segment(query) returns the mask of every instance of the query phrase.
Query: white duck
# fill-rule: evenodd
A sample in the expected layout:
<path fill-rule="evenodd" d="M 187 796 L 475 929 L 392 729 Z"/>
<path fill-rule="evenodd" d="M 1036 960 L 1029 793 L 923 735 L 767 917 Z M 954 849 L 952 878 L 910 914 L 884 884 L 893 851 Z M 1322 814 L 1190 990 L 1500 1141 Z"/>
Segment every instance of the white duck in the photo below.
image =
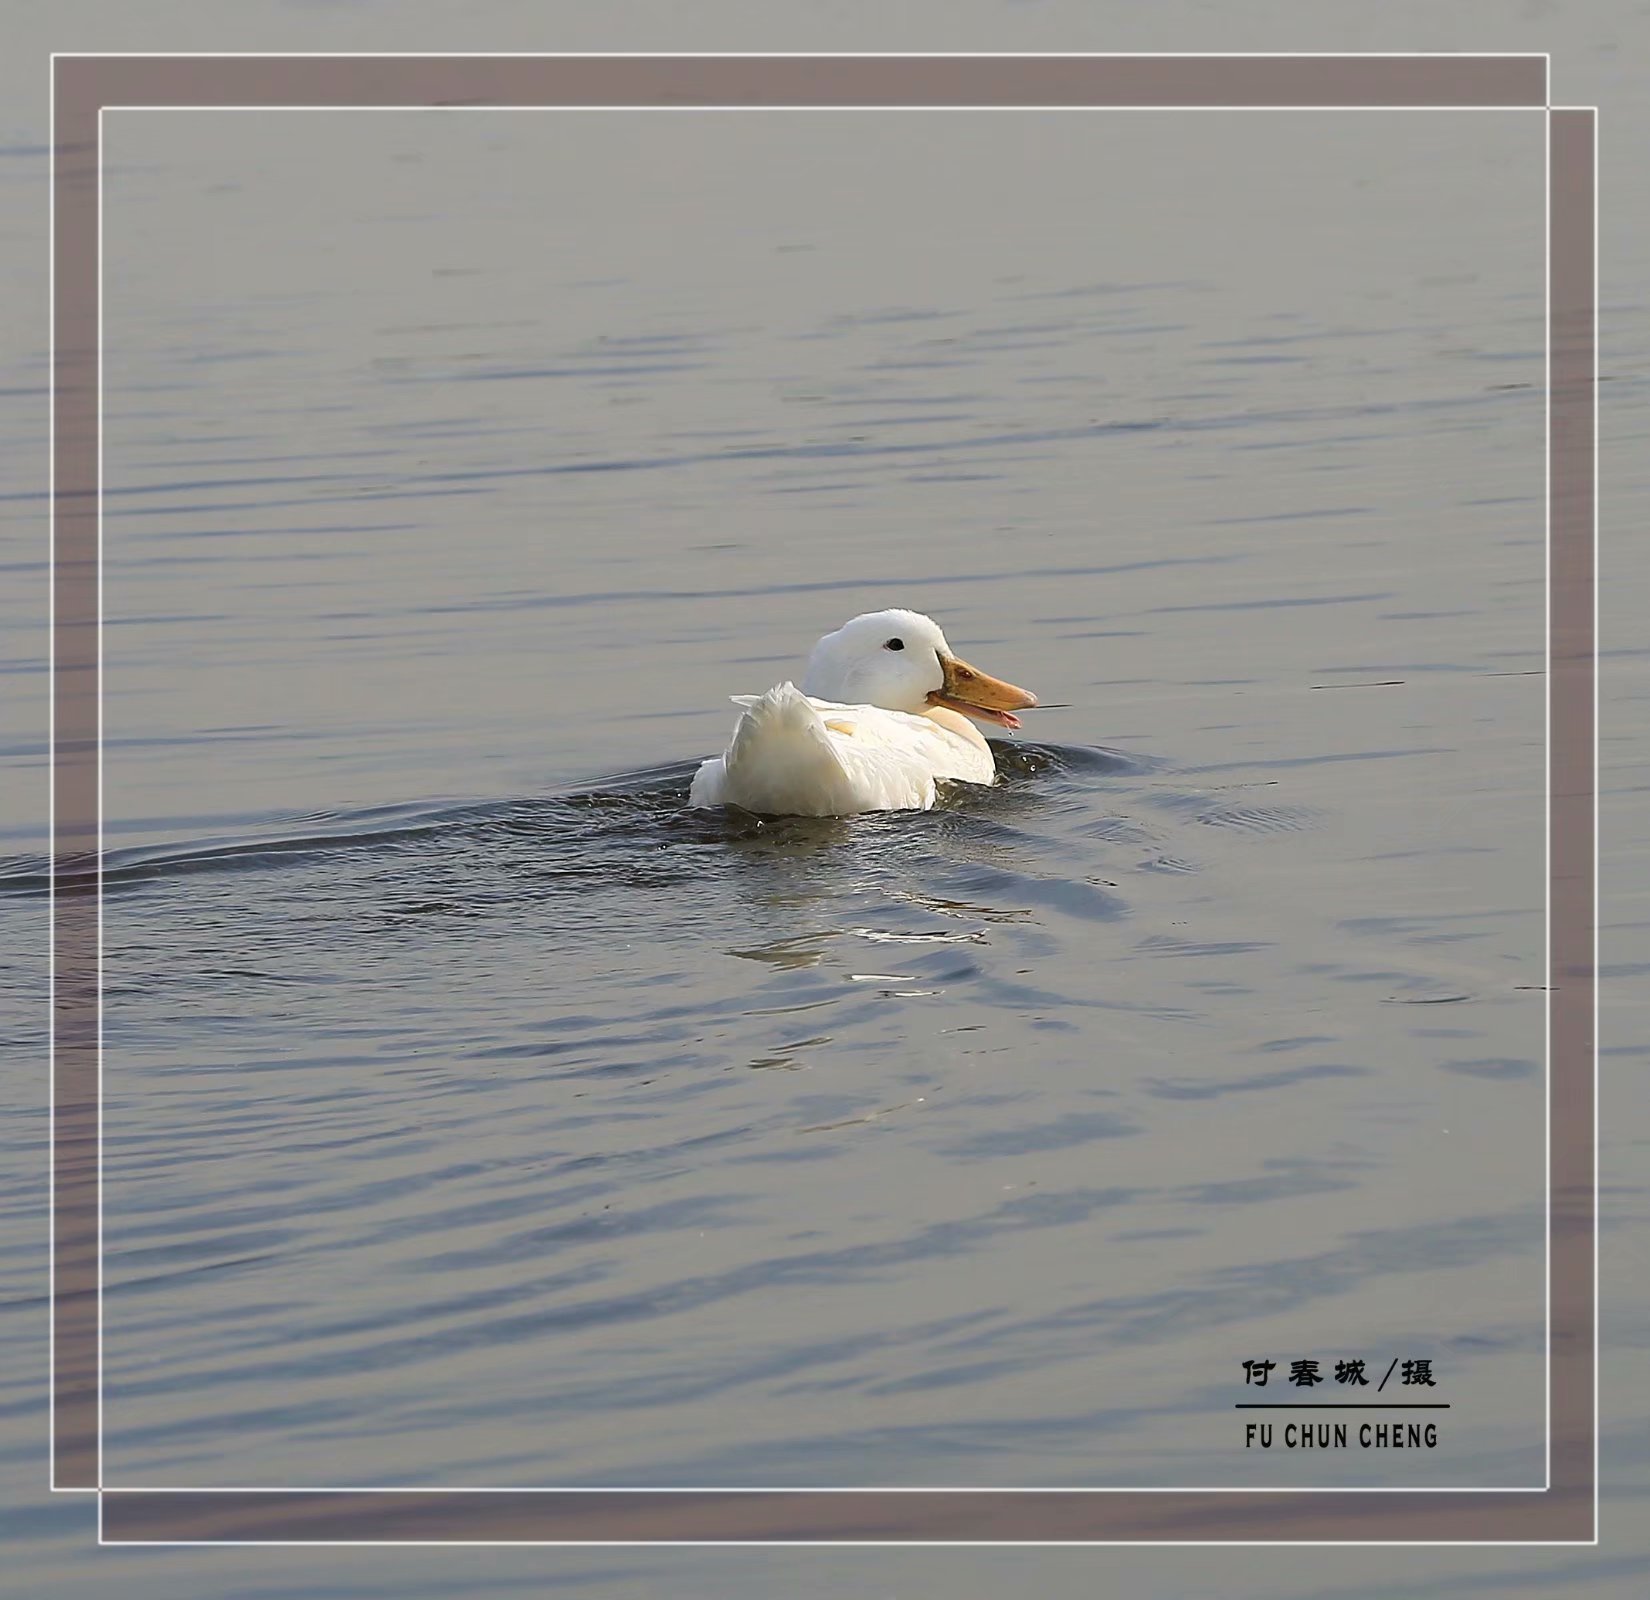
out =
<path fill-rule="evenodd" d="M 991 748 L 970 717 L 1017 729 L 1014 711 L 1037 705 L 1036 695 L 974 669 L 953 655 L 939 626 L 922 614 L 896 609 L 860 615 L 818 642 L 809 659 L 801 690 L 787 680 L 760 696 L 732 696 L 743 709 L 727 751 L 702 763 L 690 789 L 692 807 L 734 805 L 759 814 L 825 816 L 933 807 L 937 784 L 948 779 L 988 785 L 997 777 Z"/>

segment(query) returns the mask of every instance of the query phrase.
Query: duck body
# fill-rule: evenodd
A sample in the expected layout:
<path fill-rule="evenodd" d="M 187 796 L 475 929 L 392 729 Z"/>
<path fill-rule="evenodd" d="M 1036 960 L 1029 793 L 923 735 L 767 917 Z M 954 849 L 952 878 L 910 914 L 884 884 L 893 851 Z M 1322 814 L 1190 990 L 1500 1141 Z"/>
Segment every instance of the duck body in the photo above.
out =
<path fill-rule="evenodd" d="M 759 696 L 735 697 L 744 708 L 727 751 L 702 763 L 693 781 L 689 803 L 697 808 L 730 805 L 765 815 L 834 816 L 885 810 L 927 810 L 935 803 L 940 782 L 958 781 L 989 785 L 995 781 L 995 763 L 986 740 L 967 724 L 959 731 L 927 716 L 810 698 L 788 680 Z"/>
<path fill-rule="evenodd" d="M 952 656 L 936 623 L 916 613 L 895 610 L 858 617 L 816 645 L 801 689 L 788 680 L 760 695 L 732 697 L 743 710 L 726 751 L 702 763 L 691 785 L 689 804 L 701 808 L 730 805 L 763 815 L 836 816 L 887 810 L 925 810 L 933 807 L 943 782 L 995 783 L 996 775 L 991 746 L 969 718 L 976 717 L 1017 728 L 1012 711 L 1037 704 L 1030 693 L 985 675 Z"/>

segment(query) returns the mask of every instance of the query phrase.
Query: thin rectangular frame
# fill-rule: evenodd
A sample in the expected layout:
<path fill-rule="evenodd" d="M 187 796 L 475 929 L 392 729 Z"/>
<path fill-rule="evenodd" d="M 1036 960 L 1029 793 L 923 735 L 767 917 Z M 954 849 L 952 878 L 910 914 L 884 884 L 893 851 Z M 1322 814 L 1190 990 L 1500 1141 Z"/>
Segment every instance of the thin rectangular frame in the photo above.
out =
<path fill-rule="evenodd" d="M 97 1490 L 105 1542 L 906 1542 L 915 1527 L 919 1542 L 1365 1543 L 1375 1522 L 1399 1520 L 1398 1542 L 1593 1542 L 1596 1538 L 1596 1056 L 1593 1049 L 1596 875 L 1596 456 L 1596 112 L 1548 105 L 1546 56 L 189 56 L 54 56 L 52 152 L 53 483 L 52 1308 L 54 1488 Z M 1545 1489 L 629 1490 L 149 1490 L 104 1486 L 101 1471 L 101 992 L 101 642 L 100 637 L 101 111 L 136 104 L 157 107 L 765 106 L 807 108 L 1544 109 L 1549 124 L 1549 524 L 1549 637 L 1549 905 L 1555 930 L 1563 913 L 1564 951 L 1549 945 L 1549 1230 L 1565 1245 L 1591 1237 L 1592 1250 L 1563 1250 L 1563 1319 L 1549 1306 L 1549 1476 Z M 1523 1535 L 1537 1523 L 1549 1537 L 1492 1541 L 1481 1536 L 1501 1520 Z M 1320 1538 L 1264 1538 L 1257 1526 L 1267 1516 Z M 1584 1093 L 1558 1096 L 1559 1058 L 1580 1072 Z M 466 1539 L 410 1537 L 457 1521 L 470 1531 Z M 1479 1537 L 1426 1538 L 1451 1519 Z M 1132 1524 L 1097 1507 L 1146 1508 Z M 954 1539 L 958 1526 L 998 1537 Z M 1550 1135 L 1564 1106 L 1562 1146 Z"/>
<path fill-rule="evenodd" d="M 1120 107 L 995 105 L 990 107 L 944 105 L 868 107 L 835 105 L 709 106 L 606 106 L 463 105 L 445 106 L 394 105 L 346 106 L 261 105 L 256 107 L 228 105 L 155 106 L 116 104 L 98 108 L 99 187 L 99 260 L 105 259 L 102 223 L 102 166 L 111 153 L 106 119 L 110 113 L 201 111 L 219 114 L 246 110 L 261 115 L 271 112 L 416 112 L 436 110 L 470 115 L 478 111 L 679 112 L 754 110 L 779 113 L 877 110 L 975 113 L 986 111 L 1086 113 L 1137 110 L 1213 111 L 1227 113 L 1237 110 L 1276 111 L 1275 107 L 1194 106 L 1190 107 L 1128 106 Z M 1307 1485 L 1079 1485 L 981 1486 L 934 1484 L 918 1486 L 882 1485 L 859 1486 L 809 1485 L 809 1493 L 862 1493 L 866 1492 L 956 1494 L 998 1493 L 1003 1494 L 1067 1493 L 1326 1494 L 1347 1492 L 1343 1487 Z M 1543 1481 L 1534 1485 L 1426 1485 L 1427 1492 L 1440 1494 L 1513 1493 L 1540 1494 L 1551 1486 L 1551 1363 L 1549 1347 L 1543 1363 L 1544 1414 Z M 103 1490 L 145 1494 L 181 1492 L 222 1493 L 262 1492 L 252 1485 L 170 1486 L 116 1485 L 103 1482 Z M 562 1485 L 542 1487 L 452 1485 L 450 1492 L 467 1494 L 541 1492 L 585 1494 L 603 1491 L 588 1486 Z M 304 1485 L 307 1493 L 404 1493 L 412 1486 L 401 1484 Z M 1550 1245 L 1551 1207 L 1546 1206 L 1543 1215 L 1544 1336 L 1550 1326 Z M 717 1494 L 767 1494 L 799 1491 L 760 1485 L 733 1484 L 718 1486 Z M 1416 1486 L 1361 1485 L 1355 1491 L 1370 1494 L 1414 1494 Z M 1543 902 L 1544 969 L 1550 966 L 1550 895 Z M 1287 107 L 1291 110 L 1337 110 L 1396 112 L 1415 109 L 1411 107 L 1336 107 Z M 624 1493 L 681 1494 L 689 1491 L 674 1485 L 626 1487 Z M 1544 1098 L 1543 1165 L 1550 1165 L 1550 1106 Z M 1429 110 L 1547 110 L 1535 107 L 1425 107 Z M 1550 619 L 1543 624 L 1544 664 L 1550 670 Z M 1550 1029 L 1550 986 L 1545 986 L 1547 1016 L 1543 1031 Z M 1542 747 L 1544 760 L 1550 743 L 1550 729 L 1544 727 Z M 99 434 L 101 441 L 103 411 L 100 389 Z M 1543 869 L 1544 880 L 1550 876 L 1550 859 Z M 101 269 L 99 319 L 102 325 Z M 103 1345 L 99 1344 L 99 1366 L 101 1372 Z M 103 519 L 99 510 L 100 550 Z M 1544 611 L 1550 597 L 1544 590 Z M 100 1384 L 100 1432 L 102 1393 Z"/>

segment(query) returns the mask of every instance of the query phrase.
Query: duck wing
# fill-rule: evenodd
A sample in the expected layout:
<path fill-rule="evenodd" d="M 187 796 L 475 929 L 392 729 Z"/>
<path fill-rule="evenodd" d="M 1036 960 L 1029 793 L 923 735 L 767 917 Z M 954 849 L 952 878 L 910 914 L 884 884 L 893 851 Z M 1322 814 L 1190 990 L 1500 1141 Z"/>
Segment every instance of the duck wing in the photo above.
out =
<path fill-rule="evenodd" d="M 759 696 L 732 697 L 744 709 L 725 754 L 704 763 L 694 779 L 689 802 L 694 806 L 734 805 L 764 815 L 837 815 L 864 808 L 851 804 L 851 779 L 837 758 L 830 734 L 810 700 L 788 681 Z"/>
<path fill-rule="evenodd" d="M 994 761 L 983 740 L 971 743 L 927 717 L 869 706 L 839 706 L 814 702 L 837 750 L 838 757 L 866 792 L 880 795 L 876 809 L 929 808 L 934 802 L 934 786 L 939 781 L 957 780 L 989 785 L 996 780 Z"/>

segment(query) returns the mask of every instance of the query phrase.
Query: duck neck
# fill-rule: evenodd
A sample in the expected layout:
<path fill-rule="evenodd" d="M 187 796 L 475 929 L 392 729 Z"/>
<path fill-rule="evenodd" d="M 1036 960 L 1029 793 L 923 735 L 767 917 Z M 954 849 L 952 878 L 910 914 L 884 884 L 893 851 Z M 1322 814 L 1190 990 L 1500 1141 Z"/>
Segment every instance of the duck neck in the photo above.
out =
<path fill-rule="evenodd" d="M 989 750 L 988 742 L 975 723 L 966 716 L 947 707 L 930 707 L 923 714 L 937 724 L 983 750 Z"/>

